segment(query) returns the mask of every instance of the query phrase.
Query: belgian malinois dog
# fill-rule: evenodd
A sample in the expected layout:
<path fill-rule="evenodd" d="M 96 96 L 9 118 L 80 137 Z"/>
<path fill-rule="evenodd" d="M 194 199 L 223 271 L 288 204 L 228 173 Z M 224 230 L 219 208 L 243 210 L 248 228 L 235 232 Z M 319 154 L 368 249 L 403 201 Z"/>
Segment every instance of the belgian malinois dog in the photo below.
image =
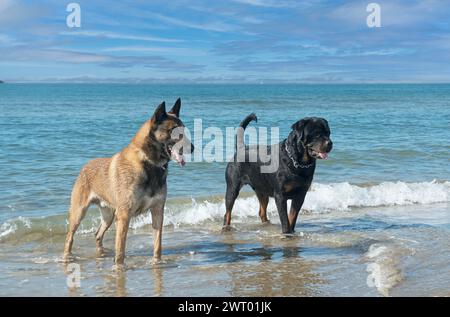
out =
<path fill-rule="evenodd" d="M 116 218 L 115 263 L 120 265 L 124 262 L 126 238 L 131 217 L 138 215 L 150 209 L 152 217 L 152 226 L 156 233 L 154 237 L 154 262 L 161 259 L 161 240 L 163 221 L 163 214 L 167 191 L 168 162 L 172 160 L 184 166 L 183 148 L 188 153 L 192 153 L 194 148 L 189 139 L 183 135 L 184 125 L 179 118 L 181 101 L 179 98 L 170 111 L 166 113 L 165 102 L 161 103 L 156 109 L 152 117 L 144 123 L 128 145 L 123 150 L 108 158 L 99 158 L 89 161 L 82 169 L 73 187 L 69 215 L 69 224 L 63 257 L 67 260 L 71 253 L 74 235 L 91 204 L 97 204 L 101 212 L 102 222 L 95 235 L 98 255 L 104 255 L 102 242 L 105 232 Z"/>

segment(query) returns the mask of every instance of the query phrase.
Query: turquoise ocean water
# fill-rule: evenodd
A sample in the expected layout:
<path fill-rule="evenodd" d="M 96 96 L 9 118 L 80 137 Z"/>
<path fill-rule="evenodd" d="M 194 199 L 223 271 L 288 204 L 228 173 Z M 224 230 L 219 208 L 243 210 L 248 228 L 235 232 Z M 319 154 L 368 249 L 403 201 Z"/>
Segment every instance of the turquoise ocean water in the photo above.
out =
<path fill-rule="evenodd" d="M 72 185 L 82 165 L 92 158 L 110 156 L 119 151 L 128 143 L 141 124 L 150 116 L 157 104 L 164 100 L 170 105 L 178 97 L 182 97 L 181 117 L 188 128 L 193 129 L 194 119 L 202 119 L 203 127 L 235 127 L 249 112 L 255 112 L 259 118 L 257 126 L 280 127 L 280 138 L 286 137 L 292 123 L 306 116 L 322 116 L 330 122 L 334 147 L 329 160 L 319 162 L 314 181 L 322 183 L 376 184 L 387 181 L 417 182 L 450 181 L 450 85 L 161 85 L 5 84 L 0 86 L 0 221 L 20 216 L 39 216 L 65 213 Z M 224 162 L 194 162 L 182 169 L 171 163 L 169 181 L 169 198 L 220 195 L 224 192 Z"/>
<path fill-rule="evenodd" d="M 0 251 L 0 286 L 9 287 L 26 268 L 52 262 L 62 251 L 71 187 L 82 166 L 91 158 L 111 156 L 127 145 L 142 123 L 148 119 L 157 105 L 164 100 L 170 106 L 178 97 L 182 98 L 181 118 L 189 129 L 193 130 L 194 120 L 202 119 L 203 128 L 217 127 L 224 131 L 226 127 L 235 127 L 249 113 L 256 112 L 259 123 L 251 123 L 252 127 L 279 127 L 281 139 L 288 135 L 292 123 L 306 116 L 326 117 L 330 125 L 334 147 L 328 160 L 318 162 L 313 185 L 307 196 L 298 226 L 303 238 L 298 242 L 281 242 L 265 235 L 280 232 L 274 202 L 269 203 L 269 216 L 274 225 L 267 230 L 243 226 L 239 232 L 255 233 L 256 237 L 240 237 L 245 241 L 266 241 L 275 246 L 268 249 L 250 242 L 235 253 L 218 256 L 224 238 L 218 234 L 223 214 L 224 174 L 226 162 L 192 162 L 181 168 L 174 163 L 170 164 L 165 224 L 175 230 L 167 236 L 169 246 L 179 247 L 180 238 L 198 242 L 198 253 L 209 247 L 212 251 L 203 251 L 201 263 L 219 263 L 232 261 L 243 252 L 243 257 L 265 250 L 274 258 L 274 266 L 280 258 L 289 266 L 296 258 L 284 255 L 287 249 L 278 250 L 280 243 L 289 249 L 292 243 L 302 251 L 294 251 L 305 260 L 322 260 L 327 253 L 325 264 L 314 265 L 315 271 L 332 278 L 319 287 L 323 294 L 374 295 L 373 289 L 386 296 L 391 290 L 398 295 L 448 294 L 450 271 L 448 260 L 450 227 L 450 85 L 156 85 L 82 84 L 1 84 L 0 89 L 0 243 L 3 247 Z M 233 222 L 257 226 L 257 199 L 251 194 L 239 198 L 235 206 Z M 89 239 L 99 223 L 99 212 L 92 212 L 84 221 L 77 239 Z M 133 229 L 146 228 L 151 217 L 145 216 L 132 222 Z M 221 290 L 207 289 L 202 294 L 229 295 Z M 177 263 L 184 263 L 183 254 L 191 249 L 180 249 Z M 91 252 L 88 241 L 78 252 Z M 19 254 L 33 254 L 33 260 L 25 259 Z M 138 244 L 134 250 L 148 250 Z M 26 284 L 31 277 L 25 276 L 21 279 Z M 309 249 L 303 247 L 305 243 L 315 245 Z M 58 283 L 63 283 L 65 277 L 59 276 Z M 28 294 L 30 288 L 16 294 Z M 56 268 L 47 264 L 50 271 Z"/>

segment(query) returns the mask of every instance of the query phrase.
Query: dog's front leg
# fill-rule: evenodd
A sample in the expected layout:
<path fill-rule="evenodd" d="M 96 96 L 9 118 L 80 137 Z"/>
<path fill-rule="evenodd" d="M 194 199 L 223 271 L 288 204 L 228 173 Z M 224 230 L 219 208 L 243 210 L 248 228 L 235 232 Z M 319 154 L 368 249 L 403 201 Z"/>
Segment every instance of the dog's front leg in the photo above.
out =
<path fill-rule="evenodd" d="M 154 208 L 151 209 L 152 219 L 152 226 L 154 230 L 154 254 L 153 258 L 154 263 L 155 263 L 161 260 L 162 240 L 162 234 L 164 210 L 164 205 Z"/>
<path fill-rule="evenodd" d="M 129 227 L 130 217 L 128 209 L 124 208 L 119 208 L 116 213 L 116 230 L 115 253 L 116 251 L 115 258 L 115 265 L 121 265 L 124 263 L 125 251 L 126 240 L 128 228 Z"/>
<path fill-rule="evenodd" d="M 291 206 L 289 214 L 289 220 L 291 232 L 295 232 L 295 227 L 298 215 L 304 201 L 306 193 L 301 193 L 301 194 L 293 199 L 292 200 Z"/>
<path fill-rule="evenodd" d="M 277 194 L 279 195 L 275 195 L 275 201 L 279 215 L 282 228 L 282 233 L 285 234 L 291 233 L 287 212 L 287 199 L 281 194 Z"/>

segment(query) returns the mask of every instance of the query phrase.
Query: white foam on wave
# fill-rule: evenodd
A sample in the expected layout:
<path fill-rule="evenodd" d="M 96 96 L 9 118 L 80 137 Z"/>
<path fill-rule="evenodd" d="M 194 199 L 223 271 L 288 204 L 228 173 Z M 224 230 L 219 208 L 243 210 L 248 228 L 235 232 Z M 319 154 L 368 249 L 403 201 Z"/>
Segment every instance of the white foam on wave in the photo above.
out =
<path fill-rule="evenodd" d="M 206 200 L 199 202 L 195 199 L 192 199 L 191 204 L 175 205 L 167 204 L 164 217 L 164 225 L 172 225 L 176 227 L 182 224 L 192 225 L 208 221 L 212 221 L 216 222 L 223 217 L 225 210 L 225 205 L 224 201 L 218 202 L 210 202 Z M 249 217 L 257 215 L 256 208 L 259 208 L 258 201 L 256 197 L 237 198 L 233 210 L 233 219 L 239 221 Z M 130 227 L 136 229 L 146 225 L 151 224 L 151 214 L 144 214 L 132 220 Z"/>
<path fill-rule="evenodd" d="M 307 195 L 302 210 L 314 213 L 327 213 L 337 211 L 350 211 L 354 208 L 367 207 L 441 203 L 450 201 L 450 181 L 438 182 L 434 181 L 426 182 L 408 183 L 399 181 L 397 182 L 385 182 L 370 186 L 360 186 L 351 184 L 347 182 L 326 184 L 314 183 Z M 215 197 L 215 203 L 207 200 L 200 201 L 194 198 L 190 203 L 174 203 L 169 201 L 166 205 L 164 224 L 173 226 L 186 225 L 194 225 L 208 221 L 220 224 L 225 211 L 225 204 L 223 199 L 219 201 Z M 255 195 L 249 197 L 237 198 L 233 210 L 233 222 L 239 222 L 251 217 L 257 217 L 260 205 Z M 0 239 L 6 238 L 21 228 L 32 230 L 34 225 L 28 218 L 19 217 L 0 224 Z M 78 234 L 95 232 L 100 222 L 98 217 L 94 217 L 90 223 L 83 221 Z M 151 223 L 151 215 L 147 213 L 132 220 L 131 228 L 136 229 Z M 279 222 L 274 201 L 271 199 L 268 206 L 268 213 L 272 222 Z"/>
<path fill-rule="evenodd" d="M 315 183 L 307 195 L 302 210 L 314 213 L 326 213 L 336 211 L 350 211 L 354 208 L 385 206 L 393 206 L 419 204 L 429 204 L 446 202 L 450 201 L 450 182 L 426 182 L 408 183 L 400 181 L 396 182 L 384 182 L 377 185 L 367 186 L 354 185 L 347 182 L 327 184 Z M 199 201 L 193 198 L 190 204 L 167 205 L 165 213 L 165 225 L 195 224 L 207 221 L 220 221 L 224 214 L 225 210 L 224 200 L 219 202 Z M 255 196 L 237 199 L 233 209 L 233 221 L 242 221 L 249 217 L 257 217 L 259 208 L 259 202 Z M 151 218 L 148 214 L 133 220 L 132 227 L 136 229 L 151 222 Z M 268 206 L 268 212 L 274 222 L 278 221 L 277 213 L 274 201 L 271 199 Z"/>
<path fill-rule="evenodd" d="M 15 219 L 11 221 L 8 221 L 0 225 L 0 240 L 16 232 L 19 226 L 22 227 L 26 227 L 24 228 L 30 229 L 32 225 L 31 220 L 25 217 L 20 216 Z"/>
<path fill-rule="evenodd" d="M 14 223 L 8 222 L 4 222 L 0 227 L 0 239 L 9 235 L 17 230 L 17 225 Z"/>
<path fill-rule="evenodd" d="M 368 273 L 367 284 L 370 287 L 375 287 L 378 291 L 378 292 L 384 296 L 389 296 L 389 292 L 392 288 L 400 283 L 403 277 L 400 267 L 400 257 L 404 254 L 404 250 L 394 245 L 376 243 L 371 245 L 365 256 L 369 262 L 366 269 Z"/>
<path fill-rule="evenodd" d="M 427 182 L 409 183 L 398 181 L 396 182 L 384 182 L 376 185 L 365 187 L 350 184 L 346 182 L 342 183 L 328 184 L 313 184 L 311 191 L 307 195 L 303 209 L 314 211 L 333 211 L 331 210 L 345 211 L 349 210 L 353 207 L 364 207 L 385 206 L 440 203 L 450 201 L 450 182 L 446 181 L 441 183 L 435 181 Z"/>

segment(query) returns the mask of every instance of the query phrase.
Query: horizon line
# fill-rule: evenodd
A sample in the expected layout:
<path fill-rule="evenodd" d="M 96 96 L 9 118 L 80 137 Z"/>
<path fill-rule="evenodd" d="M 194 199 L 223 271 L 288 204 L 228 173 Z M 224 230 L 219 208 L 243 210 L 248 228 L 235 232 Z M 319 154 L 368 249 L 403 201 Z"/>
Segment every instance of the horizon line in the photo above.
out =
<path fill-rule="evenodd" d="M 293 85 L 297 84 L 306 85 L 441 85 L 446 85 L 450 84 L 450 81 L 442 82 L 416 82 L 412 81 L 384 82 L 383 81 L 377 82 L 355 82 L 351 81 L 347 82 L 322 82 L 290 81 L 238 81 L 234 82 L 230 81 L 213 81 L 209 82 L 203 81 L 188 81 L 188 82 L 180 80 L 176 81 L 151 81 L 153 80 L 145 81 L 146 80 L 138 81 L 126 81 L 120 82 L 119 80 L 91 81 L 50 81 L 40 80 L 42 81 L 26 80 L 0 80 L 0 84 L 4 85 L 7 84 L 83 84 L 90 85 L 107 84 L 140 85 L 144 84 L 149 85 Z"/>

